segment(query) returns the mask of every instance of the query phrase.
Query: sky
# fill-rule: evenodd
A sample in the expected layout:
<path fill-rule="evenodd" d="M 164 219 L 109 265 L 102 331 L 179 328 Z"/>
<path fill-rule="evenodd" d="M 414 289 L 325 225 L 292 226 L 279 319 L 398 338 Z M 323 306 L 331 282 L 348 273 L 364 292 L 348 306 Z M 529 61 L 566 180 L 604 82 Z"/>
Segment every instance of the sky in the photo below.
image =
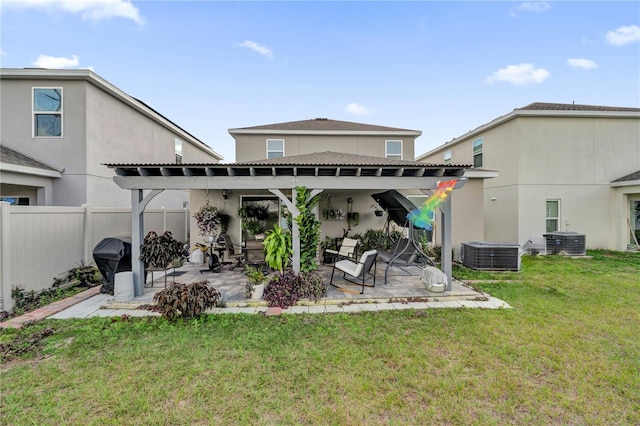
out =
<path fill-rule="evenodd" d="M 146 103 L 224 156 L 227 163 L 235 160 L 234 141 L 227 129 L 317 118 L 318 117 L 423 131 L 414 148 L 417 156 L 515 109 L 536 102 L 570 103 L 609 106 L 640 107 L 640 1 L 400 1 L 312 2 L 292 1 L 270 2 L 78 0 L 0 0 L 0 59 L 2 68 L 89 68 L 124 92 Z"/>

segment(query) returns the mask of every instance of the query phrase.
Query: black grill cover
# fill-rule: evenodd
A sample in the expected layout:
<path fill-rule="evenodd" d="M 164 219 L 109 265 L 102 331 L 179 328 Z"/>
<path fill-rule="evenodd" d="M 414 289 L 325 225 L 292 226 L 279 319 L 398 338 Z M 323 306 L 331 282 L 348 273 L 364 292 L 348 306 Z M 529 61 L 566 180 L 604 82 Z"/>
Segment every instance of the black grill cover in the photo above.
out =
<path fill-rule="evenodd" d="M 93 254 L 94 261 L 103 278 L 103 284 L 100 290 L 101 293 L 105 293 L 114 294 L 115 273 L 126 271 L 132 271 L 131 250 L 131 236 L 120 236 L 118 237 L 108 237 L 103 239 L 94 247 Z"/>

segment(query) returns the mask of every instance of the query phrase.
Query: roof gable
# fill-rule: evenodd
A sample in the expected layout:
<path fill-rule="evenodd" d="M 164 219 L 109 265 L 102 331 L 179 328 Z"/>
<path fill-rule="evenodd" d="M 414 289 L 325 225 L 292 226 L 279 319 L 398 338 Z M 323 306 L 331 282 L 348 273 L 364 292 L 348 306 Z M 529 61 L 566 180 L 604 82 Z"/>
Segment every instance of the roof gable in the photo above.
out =
<path fill-rule="evenodd" d="M 258 133 L 276 133 L 280 132 L 287 133 L 297 132 L 304 133 L 357 133 L 368 134 L 372 133 L 383 134 L 412 134 L 416 136 L 421 135 L 421 131 L 391 127 L 353 122 L 334 120 L 326 118 L 316 118 L 314 119 L 271 124 L 240 128 L 229 129 L 229 134 Z"/>

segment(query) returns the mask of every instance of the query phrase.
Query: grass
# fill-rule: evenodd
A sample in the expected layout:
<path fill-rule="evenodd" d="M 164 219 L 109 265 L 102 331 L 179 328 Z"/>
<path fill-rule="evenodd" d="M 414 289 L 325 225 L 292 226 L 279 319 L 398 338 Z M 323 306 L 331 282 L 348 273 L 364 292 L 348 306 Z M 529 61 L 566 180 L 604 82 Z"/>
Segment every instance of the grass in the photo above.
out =
<path fill-rule="evenodd" d="M 28 353 L 14 360 L 4 359 L 0 380 L 2 391 L 0 416 L 6 424 L 126 425 L 149 424 L 195 425 L 218 424 L 640 424 L 640 254 L 593 251 L 593 259 L 525 258 L 520 274 L 492 273 L 456 270 L 456 274 L 490 282 L 478 284 L 487 292 L 509 303 L 515 309 L 499 310 L 453 309 L 326 315 L 287 315 L 276 317 L 253 315 L 209 315 L 198 320 L 170 322 L 157 318 L 119 318 L 39 322 L 22 330 L 2 331 L 0 344 L 31 345 Z M 36 335 L 44 336 L 35 344 L 27 338 Z"/>

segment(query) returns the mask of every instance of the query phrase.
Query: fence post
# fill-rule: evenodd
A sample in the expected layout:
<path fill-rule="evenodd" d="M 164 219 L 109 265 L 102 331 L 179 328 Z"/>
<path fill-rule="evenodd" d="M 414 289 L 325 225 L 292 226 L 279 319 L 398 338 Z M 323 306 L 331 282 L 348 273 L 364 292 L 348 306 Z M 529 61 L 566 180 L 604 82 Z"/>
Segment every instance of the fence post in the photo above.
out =
<path fill-rule="evenodd" d="M 7 202 L 0 202 L 0 310 L 10 311 L 13 307 L 13 301 L 11 297 L 11 290 L 12 284 L 11 279 L 12 275 L 11 266 L 11 259 L 10 242 L 11 238 L 10 215 L 11 205 Z"/>
<path fill-rule="evenodd" d="M 163 206 L 161 207 L 163 218 L 163 232 L 166 232 L 167 230 L 167 211 L 165 206 Z"/>
<path fill-rule="evenodd" d="M 84 208 L 84 215 L 83 238 L 83 264 L 87 265 L 91 263 L 92 257 L 91 243 L 93 238 L 92 211 L 92 207 L 88 204 L 83 204 L 80 206 Z"/>

